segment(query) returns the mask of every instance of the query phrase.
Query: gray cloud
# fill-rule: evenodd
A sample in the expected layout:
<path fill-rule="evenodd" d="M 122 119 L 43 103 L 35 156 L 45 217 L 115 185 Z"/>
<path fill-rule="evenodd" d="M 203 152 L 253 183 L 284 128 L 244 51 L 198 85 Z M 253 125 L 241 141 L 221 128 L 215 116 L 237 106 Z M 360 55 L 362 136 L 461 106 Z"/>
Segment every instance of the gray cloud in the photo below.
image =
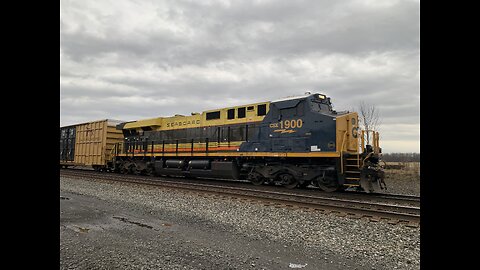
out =
<path fill-rule="evenodd" d="M 331 97 L 336 110 L 348 110 L 356 108 L 360 101 L 366 101 L 379 107 L 382 118 L 382 137 L 385 151 L 408 148 L 402 151 L 419 151 L 419 1 L 175 1 L 65 1 L 61 1 L 61 72 L 60 76 L 61 92 L 61 125 L 106 118 L 126 120 L 180 114 L 283 97 L 308 91 L 323 92 Z"/>

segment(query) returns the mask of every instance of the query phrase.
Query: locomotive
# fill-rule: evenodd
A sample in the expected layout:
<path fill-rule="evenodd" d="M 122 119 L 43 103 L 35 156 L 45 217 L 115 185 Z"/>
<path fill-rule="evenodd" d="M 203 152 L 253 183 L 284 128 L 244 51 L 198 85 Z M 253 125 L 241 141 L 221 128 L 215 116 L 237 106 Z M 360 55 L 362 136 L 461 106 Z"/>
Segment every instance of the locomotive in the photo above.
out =
<path fill-rule="evenodd" d="M 331 192 L 348 188 L 369 192 L 375 192 L 386 188 L 379 144 L 379 132 L 360 130 L 357 113 L 346 111 L 338 112 L 333 109 L 330 97 L 317 93 L 306 93 L 305 95 L 289 97 L 276 100 L 210 110 L 189 115 L 177 115 L 170 117 L 161 117 L 120 123 L 116 125 L 117 130 L 123 132 L 123 139 L 110 147 L 109 158 L 104 165 L 97 168 L 128 174 L 136 174 L 237 179 L 247 180 L 256 185 L 268 184 L 285 186 L 287 188 L 304 187 L 314 185 L 327 192 Z M 372 143 L 365 145 L 365 134 L 371 132 Z"/>

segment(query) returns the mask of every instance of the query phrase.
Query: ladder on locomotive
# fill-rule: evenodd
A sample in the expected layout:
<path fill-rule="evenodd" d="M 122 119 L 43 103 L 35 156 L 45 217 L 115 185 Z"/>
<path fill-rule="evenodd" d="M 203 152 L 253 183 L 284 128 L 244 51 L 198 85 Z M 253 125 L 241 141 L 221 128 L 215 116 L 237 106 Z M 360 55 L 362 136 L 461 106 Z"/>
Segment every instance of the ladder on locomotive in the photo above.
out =
<path fill-rule="evenodd" d="M 348 154 L 344 157 L 343 166 L 343 170 L 345 182 L 345 185 L 355 186 L 360 185 L 360 179 L 361 169 L 363 166 L 363 162 L 362 157 L 365 153 L 366 150 L 365 145 L 365 130 L 361 130 L 361 135 L 358 139 L 360 140 L 361 149 L 362 153 L 358 152 L 356 153 Z M 374 153 L 378 154 L 380 149 L 379 144 L 379 133 L 375 131 L 371 130 L 366 132 L 372 132 L 372 141 L 373 145 L 372 145 Z"/>
<path fill-rule="evenodd" d="M 344 173 L 345 185 L 358 186 L 360 183 L 360 169 L 362 166 L 362 161 L 360 157 L 360 153 L 356 153 L 358 154 L 351 154 L 345 157 L 344 160 L 344 169 L 343 167 Z"/>

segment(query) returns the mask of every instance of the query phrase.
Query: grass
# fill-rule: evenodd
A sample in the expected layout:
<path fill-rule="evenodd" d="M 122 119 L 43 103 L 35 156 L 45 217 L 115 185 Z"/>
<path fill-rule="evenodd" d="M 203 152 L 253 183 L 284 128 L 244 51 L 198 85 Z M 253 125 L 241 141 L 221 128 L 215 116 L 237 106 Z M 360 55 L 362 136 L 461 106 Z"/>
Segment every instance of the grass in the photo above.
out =
<path fill-rule="evenodd" d="M 394 193 L 411 194 L 420 194 L 420 162 L 387 162 L 387 169 L 385 169 L 385 181 L 387 185 L 388 189 Z M 396 165 L 398 166 L 389 166 L 392 168 L 389 169 L 388 165 Z"/>

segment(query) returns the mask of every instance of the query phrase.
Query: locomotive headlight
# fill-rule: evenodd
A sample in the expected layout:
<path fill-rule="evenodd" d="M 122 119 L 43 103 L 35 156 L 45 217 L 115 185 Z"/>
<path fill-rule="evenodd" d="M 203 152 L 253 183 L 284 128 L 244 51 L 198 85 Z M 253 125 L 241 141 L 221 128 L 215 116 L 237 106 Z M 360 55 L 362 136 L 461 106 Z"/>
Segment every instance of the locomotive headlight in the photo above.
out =
<path fill-rule="evenodd" d="M 326 98 L 326 96 L 325 95 L 317 94 L 317 98 L 319 99 L 323 99 L 322 100 Z"/>

